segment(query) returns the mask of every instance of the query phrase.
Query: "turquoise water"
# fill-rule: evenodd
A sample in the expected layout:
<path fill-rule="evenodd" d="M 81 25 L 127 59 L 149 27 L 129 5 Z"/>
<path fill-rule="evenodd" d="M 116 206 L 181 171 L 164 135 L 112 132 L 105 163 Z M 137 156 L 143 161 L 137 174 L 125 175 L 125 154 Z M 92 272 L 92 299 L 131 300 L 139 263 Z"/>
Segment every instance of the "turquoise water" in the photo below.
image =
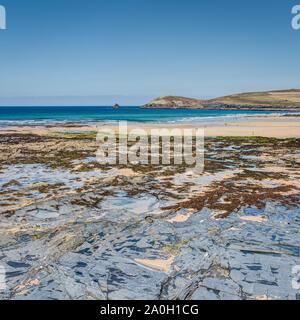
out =
<path fill-rule="evenodd" d="M 120 120 L 124 120 L 136 122 L 168 122 L 172 123 L 181 122 L 202 122 L 226 120 L 234 120 L 241 116 L 285 113 L 287 112 L 247 111 L 234 111 L 212 110 L 196 110 L 178 109 L 174 110 L 166 109 L 142 109 L 138 107 L 122 107 L 118 109 L 114 109 L 111 107 L 79 107 L 0 107 L 0 126 L 21 125 L 34 125 L 57 124 L 80 123 L 95 123 L 99 124 L 106 123 L 112 123 Z"/>

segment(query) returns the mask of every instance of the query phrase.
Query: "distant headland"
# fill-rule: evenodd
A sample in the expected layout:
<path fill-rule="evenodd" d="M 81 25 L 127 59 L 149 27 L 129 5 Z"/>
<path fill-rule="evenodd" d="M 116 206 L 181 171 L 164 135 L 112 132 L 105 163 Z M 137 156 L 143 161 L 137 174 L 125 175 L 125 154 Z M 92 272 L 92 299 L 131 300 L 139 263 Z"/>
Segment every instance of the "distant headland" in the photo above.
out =
<path fill-rule="evenodd" d="M 283 90 L 260 92 L 251 92 L 231 95 L 208 100 L 204 100 L 175 96 L 166 96 L 157 98 L 142 106 L 142 108 L 165 109 L 181 109 L 179 108 L 196 109 L 233 110 L 274 111 L 300 111 L 300 89 L 292 89 L 288 90 Z"/>

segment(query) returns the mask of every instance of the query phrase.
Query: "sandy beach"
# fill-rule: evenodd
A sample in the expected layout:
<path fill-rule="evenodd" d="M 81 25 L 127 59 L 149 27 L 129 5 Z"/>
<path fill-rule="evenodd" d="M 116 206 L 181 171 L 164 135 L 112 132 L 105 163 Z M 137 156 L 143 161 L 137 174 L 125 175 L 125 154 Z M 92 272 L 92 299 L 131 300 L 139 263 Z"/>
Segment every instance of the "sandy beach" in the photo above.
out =
<path fill-rule="evenodd" d="M 232 122 L 192 123 L 134 123 L 128 122 L 128 131 L 135 129 L 144 129 L 149 135 L 152 129 L 160 129 L 164 128 L 171 129 L 180 129 L 203 128 L 204 130 L 205 136 L 243 136 L 248 137 L 255 136 L 281 138 L 285 138 L 300 137 L 300 121 L 299 117 L 293 116 L 286 117 L 274 116 L 263 116 L 259 117 L 246 117 L 240 118 L 236 121 Z M 101 126 L 93 125 L 68 125 L 66 126 L 16 126 L 1 128 L 0 130 L 0 134 L 11 133 L 29 133 L 41 135 L 47 135 L 59 132 L 104 132 L 111 130 L 118 132 L 118 125 L 105 125 Z"/>

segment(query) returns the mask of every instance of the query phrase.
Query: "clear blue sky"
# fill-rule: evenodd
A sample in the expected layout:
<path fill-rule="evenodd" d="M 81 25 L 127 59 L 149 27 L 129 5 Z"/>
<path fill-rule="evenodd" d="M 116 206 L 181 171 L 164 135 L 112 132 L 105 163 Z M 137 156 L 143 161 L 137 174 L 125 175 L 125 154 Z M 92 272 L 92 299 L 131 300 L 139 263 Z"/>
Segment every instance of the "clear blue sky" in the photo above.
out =
<path fill-rule="evenodd" d="M 7 30 L 0 30 L 0 103 L 29 103 L 24 97 L 48 97 L 35 99 L 41 104 L 48 100 L 50 104 L 72 103 L 73 96 L 82 96 L 82 103 L 103 104 L 118 102 L 122 104 L 134 104 L 145 103 L 149 98 L 169 94 L 203 98 L 247 91 L 294 88 L 300 88 L 300 30 L 296 31 L 291 28 L 291 10 L 294 4 L 300 4 L 300 0 L 254 0 L 250 1 L 232 0 L 84 0 L 0 0 L 7 10 Z M 61 101 L 59 96 L 65 96 Z"/>

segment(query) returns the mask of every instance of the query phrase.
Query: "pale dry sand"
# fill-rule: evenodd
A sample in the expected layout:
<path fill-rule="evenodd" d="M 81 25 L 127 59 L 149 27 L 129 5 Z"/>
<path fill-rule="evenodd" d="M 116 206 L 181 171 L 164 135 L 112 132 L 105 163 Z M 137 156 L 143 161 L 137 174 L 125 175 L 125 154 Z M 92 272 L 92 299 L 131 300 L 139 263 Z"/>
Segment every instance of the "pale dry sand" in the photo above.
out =
<path fill-rule="evenodd" d="M 205 136 L 245 136 L 249 137 L 254 136 L 268 137 L 281 138 L 289 138 L 300 137 L 300 122 L 296 122 L 290 121 L 291 122 L 281 121 L 272 122 L 268 121 L 248 121 L 250 122 L 232 123 L 228 123 L 226 127 L 209 127 L 205 128 Z"/>
<path fill-rule="evenodd" d="M 194 209 L 189 209 L 187 214 L 186 215 L 178 213 L 177 214 L 176 216 L 166 221 L 173 223 L 176 222 L 183 222 L 187 221 L 190 217 L 191 216 L 198 211 Z"/>
<path fill-rule="evenodd" d="M 204 129 L 205 136 L 259 136 L 266 137 L 285 138 L 300 137 L 300 121 L 296 118 L 290 118 L 289 120 L 275 116 L 274 117 L 266 116 L 268 117 L 242 119 L 244 121 L 232 122 L 219 122 L 207 124 L 168 124 L 132 124 L 128 125 L 128 132 L 139 128 L 145 130 L 146 134 L 150 134 L 152 129 L 160 129 L 164 128 L 169 129 L 195 129 L 197 128 Z M 118 133 L 118 126 L 104 126 L 97 128 L 101 131 L 104 132 L 108 130 L 113 130 Z"/>
<path fill-rule="evenodd" d="M 175 256 L 171 256 L 170 258 L 166 260 L 162 259 L 151 260 L 147 259 L 135 259 L 136 262 L 150 268 L 154 269 L 167 273 L 171 267 L 171 266 L 174 261 Z"/>
<path fill-rule="evenodd" d="M 261 294 L 263 295 L 251 296 L 249 297 L 256 300 L 268 300 L 268 298 L 267 294 Z"/>
<path fill-rule="evenodd" d="M 265 116 L 253 117 L 241 118 L 236 122 L 226 122 L 204 123 L 198 124 L 194 123 L 180 124 L 169 124 L 171 123 L 159 124 L 149 123 L 145 124 L 138 123 L 134 124 L 130 123 L 127 128 L 129 133 L 133 130 L 140 129 L 144 130 L 147 135 L 151 134 L 151 129 L 190 129 L 197 128 L 204 129 L 205 136 L 256 136 L 282 138 L 300 137 L 300 121 L 299 117 L 295 117 Z M 90 126 L 70 126 L 66 127 L 62 126 L 46 127 L 41 126 L 37 127 L 26 126 L 20 127 L 13 127 L 0 129 L 0 133 L 31 133 L 41 135 L 46 135 L 53 134 L 57 132 L 83 132 L 94 131 L 106 133 L 112 130 L 118 134 L 119 128 L 117 125 L 112 125 L 98 126 L 92 125 Z"/>
<path fill-rule="evenodd" d="M 266 221 L 266 218 L 265 218 L 261 216 L 241 216 L 240 219 L 247 221 L 258 222 L 262 222 Z"/>

